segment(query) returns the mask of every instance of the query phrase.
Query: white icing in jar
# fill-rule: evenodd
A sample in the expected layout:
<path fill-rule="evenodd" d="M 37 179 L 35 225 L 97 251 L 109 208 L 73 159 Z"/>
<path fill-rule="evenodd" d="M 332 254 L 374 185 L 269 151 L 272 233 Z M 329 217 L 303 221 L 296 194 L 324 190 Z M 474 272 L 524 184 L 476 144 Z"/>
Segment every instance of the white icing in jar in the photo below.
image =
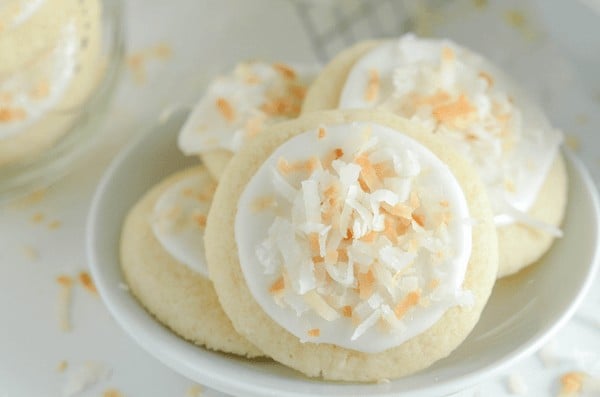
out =
<path fill-rule="evenodd" d="M 462 287 L 471 252 L 471 225 L 466 200 L 459 184 L 446 165 L 423 145 L 398 131 L 378 124 L 358 122 L 324 127 L 302 133 L 290 139 L 274 151 L 253 176 L 241 195 L 235 220 L 235 234 L 241 268 L 250 292 L 265 312 L 279 325 L 303 341 L 331 344 L 363 352 L 378 352 L 397 346 L 427 330 L 452 306 L 473 304 L 473 295 Z"/>
<path fill-rule="evenodd" d="M 384 42 L 360 58 L 350 71 L 339 100 L 339 108 L 363 108 L 382 107 L 404 117 L 417 119 L 472 162 L 480 173 L 493 205 L 496 225 L 504 225 L 519 221 L 528 221 L 526 213 L 532 206 L 554 160 L 562 140 L 562 134 L 553 128 L 541 110 L 503 73 L 484 58 L 448 40 L 421 39 L 411 35 L 406 35 L 398 40 Z"/>
<path fill-rule="evenodd" d="M 174 258 L 191 269 L 208 278 L 208 272 L 205 259 L 204 236 L 207 215 L 216 185 L 210 178 L 208 174 L 192 174 L 176 182 L 161 194 L 154 207 L 151 219 L 151 226 L 155 237 L 166 251 Z"/>

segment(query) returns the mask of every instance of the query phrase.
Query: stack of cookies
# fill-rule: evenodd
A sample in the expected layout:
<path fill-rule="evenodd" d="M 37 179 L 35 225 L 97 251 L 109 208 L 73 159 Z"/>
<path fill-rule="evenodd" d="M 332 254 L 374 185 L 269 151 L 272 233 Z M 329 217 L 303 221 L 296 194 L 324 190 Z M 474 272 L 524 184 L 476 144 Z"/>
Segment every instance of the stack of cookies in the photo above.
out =
<path fill-rule="evenodd" d="M 179 134 L 179 147 L 185 154 L 199 156 L 203 164 L 177 173 L 156 186 L 133 207 L 124 224 L 121 249 L 122 268 L 133 293 L 150 313 L 180 336 L 204 347 L 247 357 L 266 356 L 308 375 L 328 380 L 371 381 L 401 377 L 419 371 L 451 353 L 466 338 L 479 319 L 497 278 L 513 274 L 538 260 L 561 233 L 560 226 L 566 203 L 567 179 L 559 148 L 562 138 L 540 110 L 514 82 L 483 57 L 448 40 L 421 39 L 408 34 L 398 39 L 361 43 L 340 53 L 322 70 L 279 63 L 252 62 L 239 64 L 231 74 L 214 79 Z"/>

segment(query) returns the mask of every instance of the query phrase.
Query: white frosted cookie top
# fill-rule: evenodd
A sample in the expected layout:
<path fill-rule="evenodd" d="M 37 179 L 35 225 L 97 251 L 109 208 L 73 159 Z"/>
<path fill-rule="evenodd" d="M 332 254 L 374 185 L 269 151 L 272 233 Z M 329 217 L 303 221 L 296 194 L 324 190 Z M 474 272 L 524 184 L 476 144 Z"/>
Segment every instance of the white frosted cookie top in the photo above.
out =
<path fill-rule="evenodd" d="M 290 139 L 273 152 L 248 183 L 240 198 L 235 221 L 235 233 L 241 268 L 247 284 L 256 301 L 275 322 L 303 341 L 333 344 L 362 352 L 379 352 L 398 345 L 428 329 L 452 306 L 472 303 L 472 293 L 461 289 L 471 252 L 471 226 L 467 204 L 460 186 L 445 164 L 418 142 L 388 127 L 369 122 L 327 126 L 305 132 Z"/>
<path fill-rule="evenodd" d="M 562 138 L 561 133 L 553 128 L 541 110 L 504 74 L 482 57 L 447 40 L 420 39 L 412 35 L 406 35 L 398 40 L 384 42 L 358 60 L 349 74 L 339 100 L 339 108 L 361 108 L 382 107 L 405 117 L 417 119 L 472 162 L 480 173 L 493 204 L 496 224 L 500 225 L 518 221 L 528 221 L 526 213 L 533 203 L 557 154 Z"/>
<path fill-rule="evenodd" d="M 188 118 L 179 135 L 178 145 L 181 151 L 189 155 L 212 151 L 216 149 L 224 149 L 235 152 L 242 146 L 244 141 L 258 134 L 265 124 L 296 118 L 299 114 L 306 89 L 317 73 L 317 67 L 294 67 L 281 63 L 248 62 L 239 64 L 231 74 L 219 77 L 210 84 L 204 96 L 198 103 Z"/>
<path fill-rule="evenodd" d="M 203 276 L 208 277 L 208 272 L 205 260 L 204 239 L 204 231 L 208 212 L 216 186 L 207 173 L 190 175 L 170 186 L 160 197 L 155 204 L 151 220 L 151 224 L 154 235 L 166 251 L 177 260 Z"/>

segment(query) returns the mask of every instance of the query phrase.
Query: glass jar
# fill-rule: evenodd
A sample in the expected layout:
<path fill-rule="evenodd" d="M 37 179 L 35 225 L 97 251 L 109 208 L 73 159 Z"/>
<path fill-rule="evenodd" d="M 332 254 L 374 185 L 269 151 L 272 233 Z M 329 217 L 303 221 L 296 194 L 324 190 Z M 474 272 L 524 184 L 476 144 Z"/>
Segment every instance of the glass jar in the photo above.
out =
<path fill-rule="evenodd" d="M 123 57 L 123 40 L 122 5 L 120 0 L 7 0 L 0 5 L 0 199 L 16 196 L 34 188 L 47 185 L 66 173 L 91 145 L 99 130 L 99 124 L 106 112 L 108 103 L 116 83 Z"/>

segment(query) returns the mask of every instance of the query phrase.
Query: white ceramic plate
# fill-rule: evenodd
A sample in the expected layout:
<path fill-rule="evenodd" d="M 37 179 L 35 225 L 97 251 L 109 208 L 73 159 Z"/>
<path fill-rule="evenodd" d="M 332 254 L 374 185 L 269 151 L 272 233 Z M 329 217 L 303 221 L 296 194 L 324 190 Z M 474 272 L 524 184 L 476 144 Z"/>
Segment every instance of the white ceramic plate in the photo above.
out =
<path fill-rule="evenodd" d="M 449 394 L 467 387 L 506 368 L 520 358 L 534 352 L 569 319 L 592 282 L 598 263 L 599 232 L 598 228 L 599 210 L 596 190 L 587 172 L 572 154 L 566 153 L 569 178 L 569 199 L 564 228 L 565 237 L 558 241 L 541 261 L 516 275 L 498 282 L 477 326 L 463 344 L 448 357 L 418 374 L 383 384 L 359 384 L 327 382 L 307 378 L 290 369 L 268 361 L 251 361 L 209 351 L 182 340 L 160 324 L 140 306 L 134 298 L 120 286 L 125 281 L 120 269 L 118 251 L 122 221 L 132 205 L 153 185 L 168 175 L 197 161 L 181 155 L 176 146 L 177 133 L 187 114 L 179 113 L 141 138 L 118 156 L 106 172 L 96 192 L 89 215 L 87 229 L 87 246 L 89 263 L 100 294 L 113 316 L 131 337 L 162 362 L 189 378 L 218 390 L 237 395 L 252 396 L 301 396 L 320 395 L 343 396 L 357 395 L 372 396 L 396 396 L 404 391 L 414 397 Z"/>

